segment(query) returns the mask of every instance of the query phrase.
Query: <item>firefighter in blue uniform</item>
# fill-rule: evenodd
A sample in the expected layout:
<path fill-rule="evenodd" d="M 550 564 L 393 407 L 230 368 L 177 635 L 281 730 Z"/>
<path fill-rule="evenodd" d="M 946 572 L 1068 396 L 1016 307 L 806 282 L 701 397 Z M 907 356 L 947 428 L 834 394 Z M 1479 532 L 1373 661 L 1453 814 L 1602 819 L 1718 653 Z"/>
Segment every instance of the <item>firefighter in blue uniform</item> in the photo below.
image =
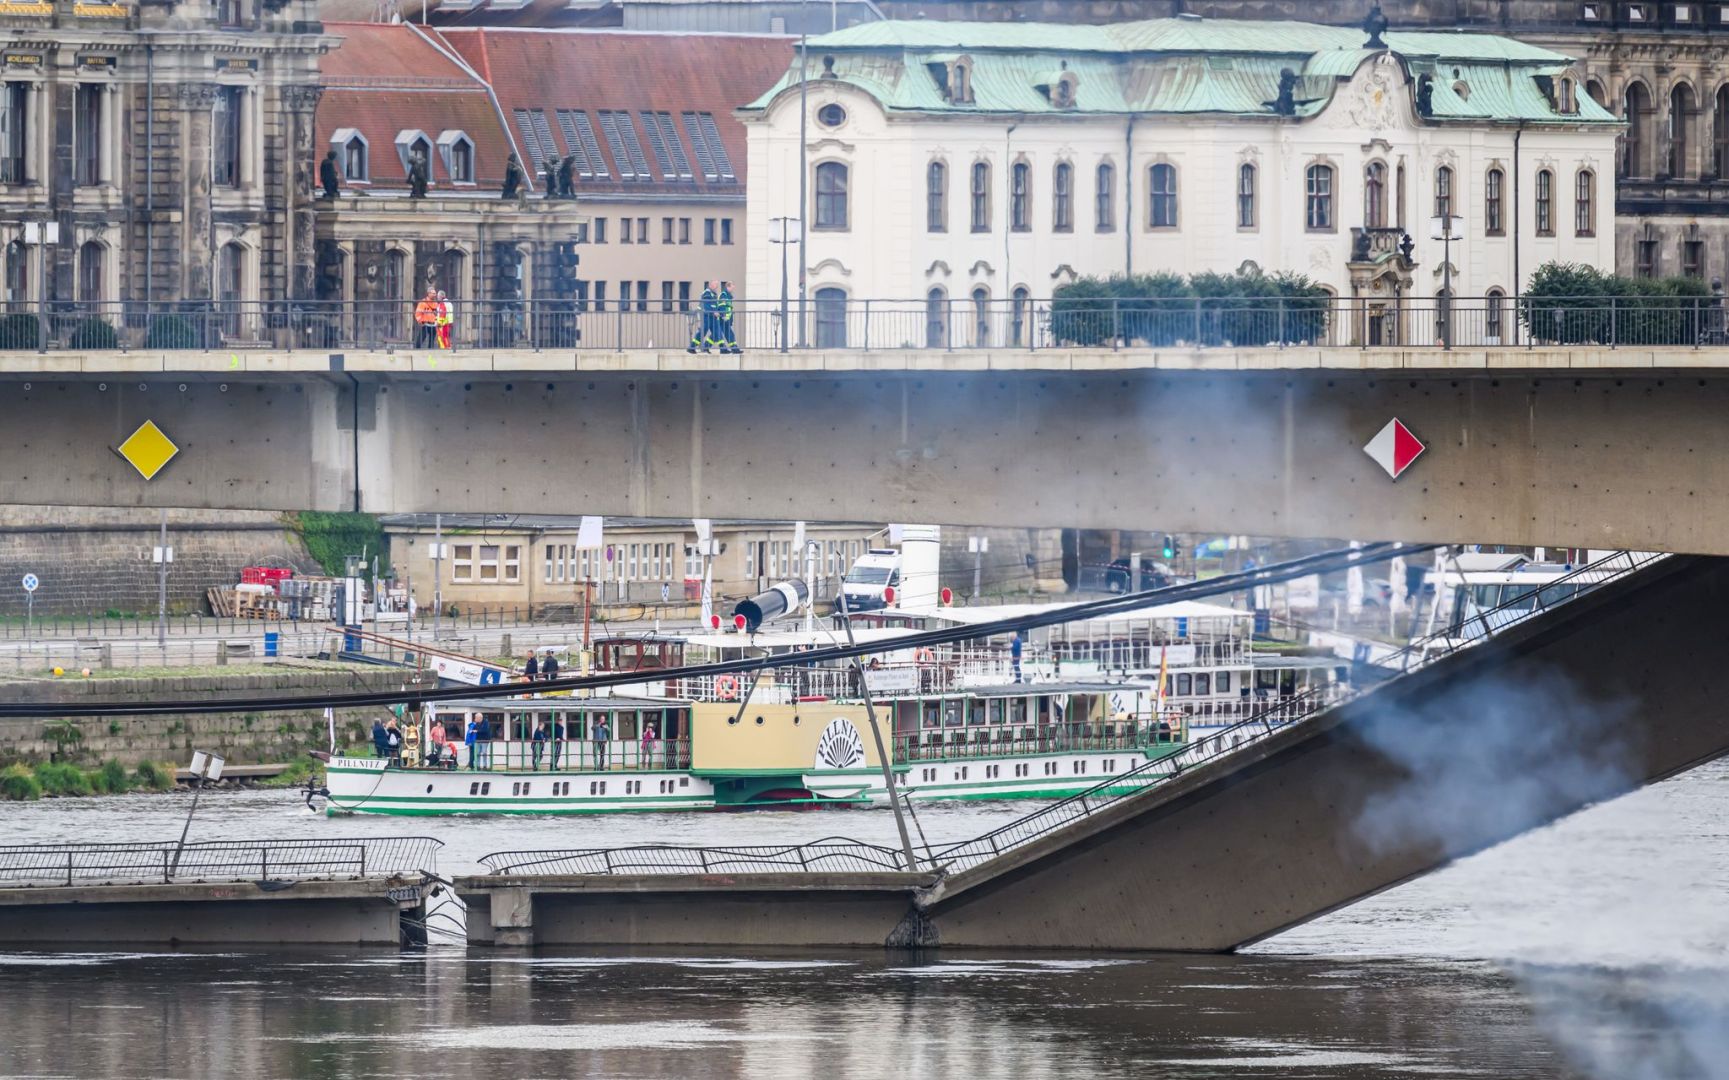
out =
<path fill-rule="evenodd" d="M 699 351 L 707 353 L 721 340 L 721 304 L 716 281 L 707 281 L 700 298 L 701 321 L 686 351 L 693 354 Z"/>
<path fill-rule="evenodd" d="M 742 351 L 737 344 L 734 323 L 734 299 L 730 282 L 722 281 L 718 297 L 721 353 L 738 354 Z"/>

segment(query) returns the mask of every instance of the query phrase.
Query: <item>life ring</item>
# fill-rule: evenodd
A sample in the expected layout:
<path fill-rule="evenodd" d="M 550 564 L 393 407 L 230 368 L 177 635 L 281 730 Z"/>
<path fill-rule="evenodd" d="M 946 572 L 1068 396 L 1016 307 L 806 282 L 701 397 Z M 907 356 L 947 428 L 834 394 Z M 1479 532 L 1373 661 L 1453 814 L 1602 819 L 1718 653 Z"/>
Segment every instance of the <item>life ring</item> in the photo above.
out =
<path fill-rule="evenodd" d="M 928 647 L 920 647 L 915 650 L 914 657 L 916 663 L 927 666 L 935 663 L 936 659 L 934 651 Z"/>
<path fill-rule="evenodd" d="M 718 700 L 735 700 L 738 692 L 738 681 L 736 677 L 730 674 L 722 674 L 715 679 L 715 692 Z"/>

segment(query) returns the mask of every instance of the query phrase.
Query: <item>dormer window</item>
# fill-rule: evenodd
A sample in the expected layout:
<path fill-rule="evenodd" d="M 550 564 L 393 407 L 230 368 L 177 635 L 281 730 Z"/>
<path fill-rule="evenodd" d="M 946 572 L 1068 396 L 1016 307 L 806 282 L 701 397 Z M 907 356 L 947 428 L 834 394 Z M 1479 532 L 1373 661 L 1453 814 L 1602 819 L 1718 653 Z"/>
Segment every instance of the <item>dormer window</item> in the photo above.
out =
<path fill-rule="evenodd" d="M 972 103 L 971 69 L 973 61 L 968 55 L 944 57 L 933 57 L 927 66 L 946 103 L 957 105 Z"/>
<path fill-rule="evenodd" d="M 433 142 L 424 132 L 417 129 L 406 129 L 398 133 L 395 144 L 404 177 L 409 175 L 415 155 L 420 155 L 426 163 L 429 183 L 433 156 Z"/>
<path fill-rule="evenodd" d="M 331 148 L 337 152 L 343 179 L 351 183 L 369 183 L 369 143 L 357 129 L 345 128 L 336 131 L 331 138 Z"/>
<path fill-rule="evenodd" d="M 1054 107 L 1064 109 L 1074 108 L 1076 102 L 1076 96 L 1078 85 L 1078 77 L 1072 72 L 1064 71 L 1052 88 L 1052 103 Z"/>
<path fill-rule="evenodd" d="M 438 140 L 438 150 L 447 175 L 453 184 L 475 184 L 475 154 L 474 143 L 464 132 L 457 130 L 442 131 Z"/>
<path fill-rule="evenodd" d="M 1557 84 L 1557 112 L 1569 115 L 1578 113 L 1576 81 L 1570 77 L 1562 77 Z"/>

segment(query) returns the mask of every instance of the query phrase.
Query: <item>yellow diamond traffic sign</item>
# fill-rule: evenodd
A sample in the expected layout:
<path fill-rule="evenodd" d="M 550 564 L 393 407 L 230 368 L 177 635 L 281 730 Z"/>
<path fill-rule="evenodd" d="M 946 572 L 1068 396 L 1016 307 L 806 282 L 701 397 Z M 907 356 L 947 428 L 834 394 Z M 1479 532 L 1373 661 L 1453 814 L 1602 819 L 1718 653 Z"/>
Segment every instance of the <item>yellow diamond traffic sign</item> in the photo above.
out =
<path fill-rule="evenodd" d="M 147 481 L 153 479 L 179 451 L 178 446 L 152 421 L 147 420 L 117 447 L 117 451 Z"/>

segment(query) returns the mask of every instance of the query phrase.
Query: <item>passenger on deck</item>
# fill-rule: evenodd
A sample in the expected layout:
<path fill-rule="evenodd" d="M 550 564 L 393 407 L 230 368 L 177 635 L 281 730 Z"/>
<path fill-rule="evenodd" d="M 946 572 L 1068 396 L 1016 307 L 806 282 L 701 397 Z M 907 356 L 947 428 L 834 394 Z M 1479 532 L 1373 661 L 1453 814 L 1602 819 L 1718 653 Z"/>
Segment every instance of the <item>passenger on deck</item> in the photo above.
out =
<path fill-rule="evenodd" d="M 450 753 L 448 742 L 448 734 L 442 721 L 435 720 L 430 726 L 428 762 L 432 767 L 444 767 L 446 755 Z"/>
<path fill-rule="evenodd" d="M 492 768 L 491 749 L 490 743 L 493 739 L 494 735 L 490 721 L 486 715 L 482 714 L 478 722 L 476 733 L 476 742 L 479 753 L 481 768 L 488 769 Z"/>
<path fill-rule="evenodd" d="M 1013 672 L 1013 681 L 1020 684 L 1023 680 L 1022 673 L 1023 638 L 1021 632 L 1017 630 L 1014 634 L 1011 643 L 1011 660 Z"/>
<path fill-rule="evenodd" d="M 532 771 L 538 771 L 548 738 L 547 726 L 545 720 L 537 720 L 531 737 L 532 745 Z"/>
<path fill-rule="evenodd" d="M 479 722 L 472 718 L 467 722 L 464 739 L 468 752 L 468 768 L 472 771 L 478 767 L 480 750 L 479 743 Z"/>
<path fill-rule="evenodd" d="M 641 754 L 640 761 L 645 767 L 653 768 L 655 753 L 658 736 L 655 724 L 651 721 L 644 725 L 640 741 L 641 747 Z"/>
<path fill-rule="evenodd" d="M 557 714 L 554 714 L 550 734 L 551 751 L 550 772 L 558 769 L 562 746 L 562 743 L 566 737 L 566 730 Z"/>
<path fill-rule="evenodd" d="M 388 733 L 382 719 L 376 719 L 371 734 L 375 750 L 375 756 L 381 758 L 388 758 Z"/>
<path fill-rule="evenodd" d="M 558 677 L 560 665 L 556 657 L 549 649 L 541 665 L 542 680 L 547 681 L 553 681 Z"/>
<path fill-rule="evenodd" d="M 386 741 L 389 763 L 395 766 L 400 766 L 401 761 L 402 736 L 396 720 L 392 719 L 386 726 Z"/>
<path fill-rule="evenodd" d="M 608 742 L 610 738 L 610 729 L 604 716 L 599 716 L 595 722 L 593 728 L 593 739 L 595 743 L 596 764 L 598 769 L 607 769 L 609 764 Z"/>
<path fill-rule="evenodd" d="M 536 653 L 531 650 L 527 655 L 524 670 L 524 674 L 526 681 L 532 682 L 536 680 L 539 674 L 539 667 Z"/>

